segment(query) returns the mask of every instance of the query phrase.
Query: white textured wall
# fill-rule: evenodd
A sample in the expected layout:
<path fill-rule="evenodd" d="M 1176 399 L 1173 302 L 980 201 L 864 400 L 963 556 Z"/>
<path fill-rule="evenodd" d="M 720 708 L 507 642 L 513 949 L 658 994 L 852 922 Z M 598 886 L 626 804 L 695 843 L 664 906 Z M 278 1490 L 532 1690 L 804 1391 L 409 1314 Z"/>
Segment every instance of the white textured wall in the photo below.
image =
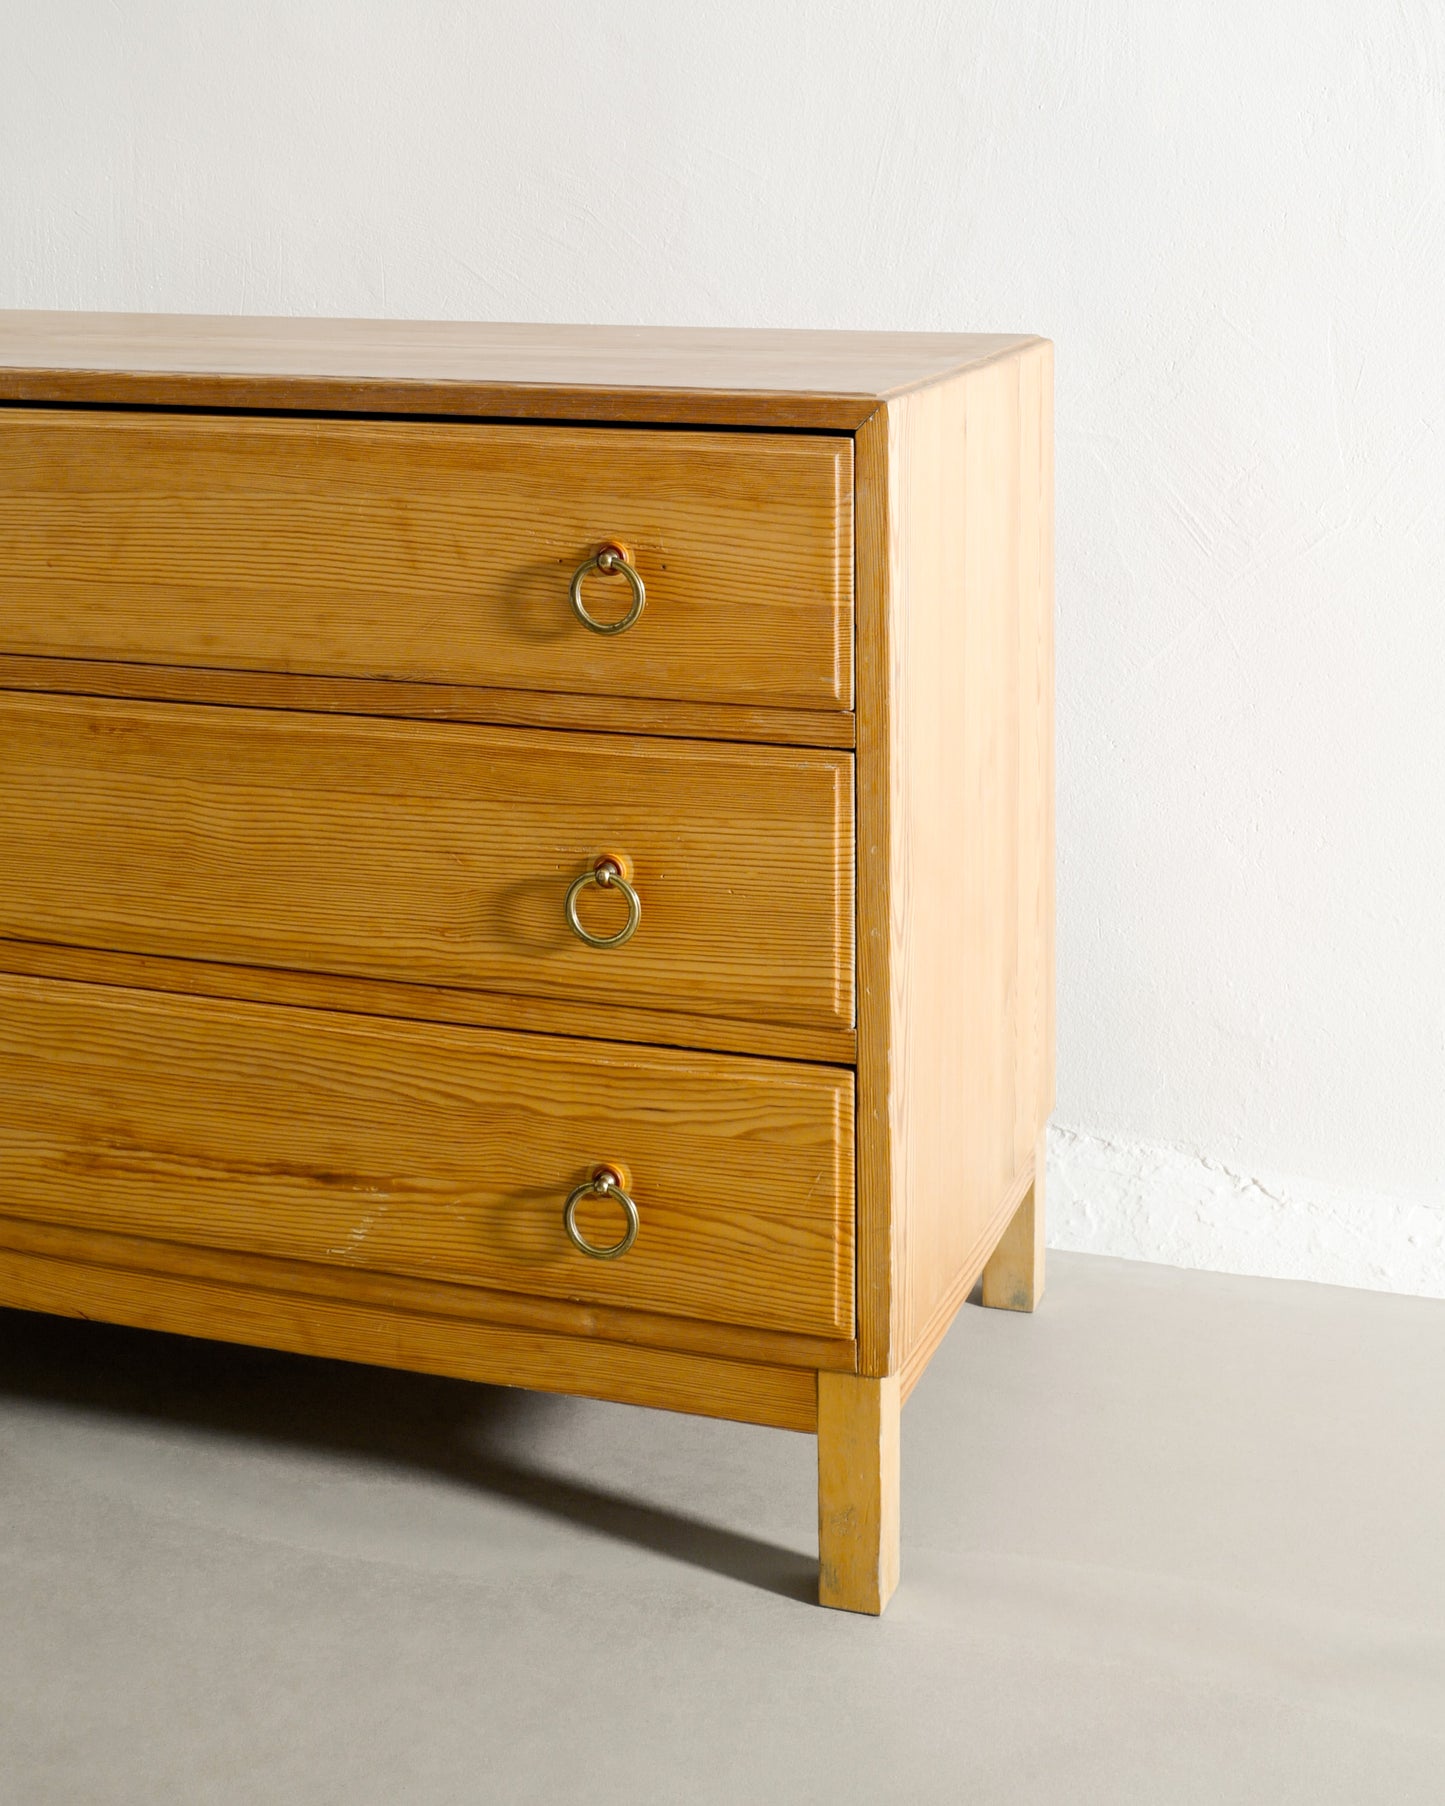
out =
<path fill-rule="evenodd" d="M 444 4 L 437 0 L 6 0 L 0 126 L 0 305 L 687 323 L 1043 330 L 1058 341 L 1060 916 L 1060 1239 L 1258 1271 L 1287 1243 L 1303 1251 L 1290 1269 L 1360 1283 L 1445 1291 L 1445 703 L 1445 9 L 1433 0 L 854 3 Z M 1357 1235 L 1312 1260 L 1324 1198 L 1346 1201 Z M 1223 1171 L 1233 1175 L 1228 1210 L 1193 1208 Z"/>

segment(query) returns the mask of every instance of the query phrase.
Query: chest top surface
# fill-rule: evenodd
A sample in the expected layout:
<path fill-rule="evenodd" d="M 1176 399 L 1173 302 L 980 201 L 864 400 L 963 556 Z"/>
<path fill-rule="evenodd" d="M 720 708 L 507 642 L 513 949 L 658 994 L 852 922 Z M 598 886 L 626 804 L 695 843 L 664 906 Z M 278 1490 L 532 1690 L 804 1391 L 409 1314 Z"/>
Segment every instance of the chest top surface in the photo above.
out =
<path fill-rule="evenodd" d="M 0 400 L 464 414 L 498 418 L 583 419 L 853 430 L 890 399 L 986 364 L 1032 343 L 1031 335 L 551 325 L 25 311 L 0 311 Z"/>

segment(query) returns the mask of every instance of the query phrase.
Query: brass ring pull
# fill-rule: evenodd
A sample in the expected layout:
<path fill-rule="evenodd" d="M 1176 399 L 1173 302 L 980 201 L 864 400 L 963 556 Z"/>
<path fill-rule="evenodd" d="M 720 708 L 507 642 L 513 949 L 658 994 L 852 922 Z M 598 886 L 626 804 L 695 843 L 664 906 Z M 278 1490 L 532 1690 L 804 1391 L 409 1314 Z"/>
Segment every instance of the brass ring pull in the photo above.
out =
<path fill-rule="evenodd" d="M 572 610 L 580 622 L 592 632 L 607 636 L 619 634 L 631 628 L 643 612 L 646 596 L 644 581 L 621 547 L 608 545 L 582 563 L 573 574 L 569 591 Z M 627 613 L 617 621 L 608 623 L 598 620 L 587 611 L 581 594 L 584 580 L 594 569 L 606 575 L 620 572 L 626 579 L 632 591 L 632 603 Z"/>
<path fill-rule="evenodd" d="M 571 1192 L 564 1207 L 563 1220 L 567 1235 L 575 1247 L 586 1256 L 600 1260 L 616 1259 L 627 1253 L 636 1239 L 640 1225 L 639 1213 L 635 1201 L 623 1188 L 617 1174 L 610 1169 L 602 1167 L 589 1179 Z M 626 1228 L 620 1240 L 606 1247 L 599 1247 L 587 1241 L 577 1226 L 576 1213 L 579 1204 L 589 1196 L 614 1199 L 621 1204 L 626 1216 Z"/>
<path fill-rule="evenodd" d="M 641 903 L 637 892 L 624 875 L 616 860 L 604 857 L 598 860 L 592 869 L 581 874 L 570 884 L 565 901 L 566 919 L 573 932 L 587 945 L 597 948 L 613 948 L 623 945 L 635 932 L 640 921 Z M 628 917 L 622 928 L 610 936 L 599 936 L 588 930 L 580 920 L 577 905 L 581 892 L 592 883 L 602 888 L 619 890 L 627 902 Z"/>

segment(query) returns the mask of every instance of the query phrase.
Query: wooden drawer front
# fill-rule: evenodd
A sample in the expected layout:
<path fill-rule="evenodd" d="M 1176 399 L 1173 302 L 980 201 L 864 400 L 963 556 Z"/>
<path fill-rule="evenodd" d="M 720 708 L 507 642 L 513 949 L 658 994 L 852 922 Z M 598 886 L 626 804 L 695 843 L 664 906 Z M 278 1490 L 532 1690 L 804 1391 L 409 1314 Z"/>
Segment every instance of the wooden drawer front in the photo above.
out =
<path fill-rule="evenodd" d="M 23 939 L 802 1025 L 847 1027 L 853 1020 L 852 757 L 843 753 L 0 693 L 0 935 Z M 583 945 L 565 922 L 566 890 L 605 851 L 630 856 L 643 915 L 630 941 L 609 950 Z M 626 922 L 624 904 L 590 886 L 577 903 L 583 926 L 605 935 Z"/>
<path fill-rule="evenodd" d="M 218 1248 L 454 1281 L 736 1324 L 845 1337 L 853 1332 L 852 1075 L 840 1069 L 583 1042 L 10 977 L 0 979 L 0 1209 L 5 1215 Z M 561 1226 L 566 1195 L 608 1159 L 628 1166 L 642 1226 L 631 1250 L 613 1262 L 576 1252 Z M 611 1236 L 619 1211 L 586 1220 L 592 1236 Z"/>
<path fill-rule="evenodd" d="M 824 708 L 852 707 L 852 444 L 846 437 L 497 425 L 191 417 L 2 409 L 0 425 L 0 651 L 201 666 L 414 679 L 650 698 Z M 647 587 L 646 611 L 630 631 L 604 639 L 578 623 L 567 599 L 571 572 L 610 539 L 627 546 Z M 624 612 L 624 579 L 593 576 L 583 594 L 599 618 Z"/>

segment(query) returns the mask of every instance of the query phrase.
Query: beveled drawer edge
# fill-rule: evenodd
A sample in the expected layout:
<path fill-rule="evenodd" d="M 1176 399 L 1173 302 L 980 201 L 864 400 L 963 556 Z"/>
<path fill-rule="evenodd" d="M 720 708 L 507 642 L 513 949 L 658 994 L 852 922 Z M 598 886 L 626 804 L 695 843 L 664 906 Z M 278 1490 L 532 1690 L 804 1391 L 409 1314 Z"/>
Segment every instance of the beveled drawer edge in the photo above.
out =
<path fill-rule="evenodd" d="M 0 689 L 136 700 L 172 701 L 253 708 L 705 740 L 853 751 L 856 719 L 851 711 L 790 709 L 443 684 L 376 678 L 345 677 L 59 657 L 0 652 Z"/>
<path fill-rule="evenodd" d="M 0 936 L 0 973 L 237 1001 L 288 1005 L 421 1022 L 448 1023 L 514 1032 L 851 1067 L 856 1064 L 857 1036 L 855 1029 L 808 1028 L 417 984 L 396 981 L 121 952 Z"/>

